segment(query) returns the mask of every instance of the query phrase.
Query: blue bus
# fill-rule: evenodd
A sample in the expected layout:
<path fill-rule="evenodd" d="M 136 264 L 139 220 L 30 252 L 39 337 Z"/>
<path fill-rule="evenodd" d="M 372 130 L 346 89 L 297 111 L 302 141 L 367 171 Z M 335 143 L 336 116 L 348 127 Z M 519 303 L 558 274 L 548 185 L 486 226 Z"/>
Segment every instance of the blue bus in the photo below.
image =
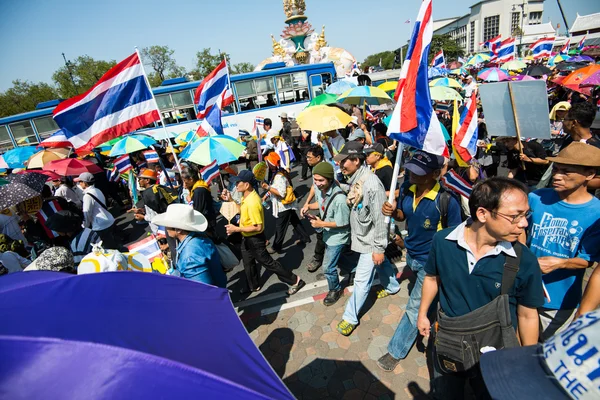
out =
<path fill-rule="evenodd" d="M 265 66 L 262 71 L 230 76 L 235 102 L 223 111 L 222 123 L 226 134 L 236 137 L 241 128 L 252 132 L 257 117 L 272 119 L 274 130 L 279 130 L 282 126 L 279 116 L 283 112 L 296 115 L 305 108 L 313 98 L 325 92 L 326 87 L 336 80 L 336 71 L 333 63 L 308 64 L 288 67 L 283 63 L 273 63 Z M 177 78 L 164 81 L 162 85 L 153 89 L 159 109 L 163 117 L 168 132 L 175 135 L 197 129 L 200 123 L 196 118 L 197 109 L 193 102 L 194 92 L 201 81 L 189 81 L 185 78 Z M 39 143 L 59 129 L 52 117 L 52 111 L 60 101 L 55 100 L 38 104 L 36 110 L 0 119 L 0 153 L 17 146 Z M 158 123 L 139 131 L 162 139 L 164 130 Z M 260 126 L 260 133 L 264 132 Z"/>

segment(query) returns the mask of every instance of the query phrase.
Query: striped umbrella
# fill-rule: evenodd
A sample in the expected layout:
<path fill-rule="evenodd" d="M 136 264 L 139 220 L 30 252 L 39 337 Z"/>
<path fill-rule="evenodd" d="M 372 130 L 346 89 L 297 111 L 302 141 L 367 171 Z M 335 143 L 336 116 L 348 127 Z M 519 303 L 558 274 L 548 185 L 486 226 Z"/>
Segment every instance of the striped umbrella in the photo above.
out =
<path fill-rule="evenodd" d="M 509 78 L 508 72 L 499 68 L 486 68 L 479 72 L 478 78 L 490 82 L 497 82 L 502 81 L 510 79 Z"/>
<path fill-rule="evenodd" d="M 42 168 L 46 164 L 51 161 L 63 159 L 68 157 L 70 150 L 63 148 L 51 148 L 46 150 L 43 150 L 33 155 L 28 159 L 27 164 L 27 169 Z"/>
<path fill-rule="evenodd" d="M 129 135 L 124 137 L 113 145 L 112 149 L 109 153 L 110 157 L 114 157 L 132 153 L 141 150 L 145 149 L 151 146 L 156 143 L 156 140 L 148 136 L 142 135 L 136 134 L 138 135 Z"/>
<path fill-rule="evenodd" d="M 439 86 L 451 87 L 455 88 L 462 89 L 462 85 L 456 80 L 451 78 L 437 78 L 428 83 L 430 87 Z"/>
<path fill-rule="evenodd" d="M 569 58 L 568 56 L 560 54 L 558 54 L 550 59 L 548 62 L 548 66 L 554 66 L 559 63 L 564 62 Z"/>
<path fill-rule="evenodd" d="M 349 90 L 340 95 L 337 100 L 339 103 L 348 104 L 361 105 L 365 104 L 372 105 L 379 105 L 394 102 L 386 92 L 379 88 L 371 86 L 359 86 Z"/>
<path fill-rule="evenodd" d="M 474 65 L 481 64 L 486 61 L 488 61 L 491 57 L 487 54 L 484 53 L 480 53 L 475 55 L 469 59 L 466 65 Z"/>
<path fill-rule="evenodd" d="M 245 148 L 245 147 L 232 137 L 225 135 L 212 136 L 202 137 L 187 146 L 181 153 L 180 157 L 204 166 L 208 165 L 216 160 L 218 165 L 220 165 L 238 160 Z"/>
<path fill-rule="evenodd" d="M 455 75 L 468 75 L 468 71 L 464 68 L 463 67 L 459 68 L 450 70 L 450 74 Z"/>
<path fill-rule="evenodd" d="M 186 143 L 191 141 L 195 134 L 195 130 L 191 130 L 187 132 L 183 132 L 179 134 L 175 137 L 175 141 L 178 142 L 186 142 Z"/>

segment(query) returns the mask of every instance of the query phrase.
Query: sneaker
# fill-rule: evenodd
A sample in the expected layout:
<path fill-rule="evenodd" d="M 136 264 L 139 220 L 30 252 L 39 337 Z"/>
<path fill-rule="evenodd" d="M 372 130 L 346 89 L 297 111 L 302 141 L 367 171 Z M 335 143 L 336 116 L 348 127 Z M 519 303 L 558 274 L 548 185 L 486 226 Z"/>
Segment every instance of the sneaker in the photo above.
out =
<path fill-rule="evenodd" d="M 287 293 L 289 294 L 287 295 L 293 295 L 295 294 L 305 286 L 305 281 L 304 281 L 301 279 L 300 279 L 297 284 L 290 286 Z"/>
<path fill-rule="evenodd" d="M 377 291 L 377 299 L 381 299 L 391 295 L 392 294 L 388 292 L 384 289 L 380 289 L 382 290 Z"/>
<path fill-rule="evenodd" d="M 381 357 L 377 360 L 377 365 L 383 370 L 389 372 L 393 371 L 398 364 L 399 364 L 401 360 L 399 359 L 395 359 L 391 354 L 387 353 Z"/>
<path fill-rule="evenodd" d="M 322 263 L 320 263 L 314 260 L 312 260 L 307 266 L 307 268 L 308 272 L 313 273 L 319 269 L 321 267 Z"/>
<path fill-rule="evenodd" d="M 344 320 L 343 320 L 337 325 L 337 329 L 339 333 L 345 336 L 348 336 L 353 332 L 357 325 L 352 324 Z"/>
<path fill-rule="evenodd" d="M 326 306 L 330 306 L 336 303 L 340 298 L 342 294 L 342 290 L 333 291 L 335 290 L 330 290 L 325 298 L 324 297 L 323 304 Z"/>

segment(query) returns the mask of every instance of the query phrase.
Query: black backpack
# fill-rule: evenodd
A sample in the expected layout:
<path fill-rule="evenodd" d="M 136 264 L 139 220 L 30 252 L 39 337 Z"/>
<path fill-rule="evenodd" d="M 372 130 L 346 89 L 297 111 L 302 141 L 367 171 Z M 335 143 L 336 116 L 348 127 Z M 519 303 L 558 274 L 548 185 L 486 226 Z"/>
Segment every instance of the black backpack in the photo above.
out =
<path fill-rule="evenodd" d="M 443 187 L 440 182 L 440 188 L 439 193 L 436 199 L 436 205 L 440 214 L 440 222 L 443 229 L 448 228 L 448 216 L 449 204 L 452 197 L 458 202 L 459 208 L 461 211 L 461 220 L 464 221 L 468 218 L 464 213 L 460 204 L 460 199 L 453 192 L 449 191 Z M 399 201 L 402 201 L 404 197 L 410 193 L 410 184 L 405 183 L 401 191 L 401 197 Z"/>

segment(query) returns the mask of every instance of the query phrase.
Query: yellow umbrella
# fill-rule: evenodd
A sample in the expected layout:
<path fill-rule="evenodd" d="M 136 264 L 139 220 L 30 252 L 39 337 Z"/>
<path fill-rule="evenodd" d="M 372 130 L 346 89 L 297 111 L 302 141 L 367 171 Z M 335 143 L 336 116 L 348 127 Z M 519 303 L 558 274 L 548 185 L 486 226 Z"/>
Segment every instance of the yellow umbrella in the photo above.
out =
<path fill-rule="evenodd" d="M 455 90 L 451 88 L 442 86 L 436 86 L 434 87 L 430 87 L 430 95 L 432 100 L 438 101 L 461 100 L 463 99 L 461 95 Z"/>
<path fill-rule="evenodd" d="M 328 106 L 319 105 L 307 108 L 298 114 L 296 120 L 301 129 L 319 132 L 325 132 L 337 129 L 345 128 L 352 120 L 350 116 L 338 108 L 333 106 Z"/>
<path fill-rule="evenodd" d="M 429 87 L 440 86 L 451 87 L 455 88 L 462 89 L 462 85 L 456 80 L 452 78 L 438 78 L 429 82 Z"/>
<path fill-rule="evenodd" d="M 398 82 L 396 81 L 387 81 L 377 86 L 380 90 L 381 89 L 386 92 L 393 91 L 397 88 Z"/>
<path fill-rule="evenodd" d="M 339 96 L 337 101 L 344 104 L 365 105 L 363 104 L 374 105 L 379 105 L 393 102 L 390 96 L 383 90 L 377 87 L 369 86 L 360 86 L 350 89 Z"/>
<path fill-rule="evenodd" d="M 506 70 L 513 71 L 519 70 L 523 69 L 527 67 L 527 64 L 520 60 L 512 60 L 502 65 L 501 68 Z"/>
<path fill-rule="evenodd" d="M 32 155 L 27 162 L 27 169 L 42 168 L 46 164 L 51 161 L 53 161 L 67 158 L 70 150 L 65 148 L 50 148 L 41 151 Z"/>

